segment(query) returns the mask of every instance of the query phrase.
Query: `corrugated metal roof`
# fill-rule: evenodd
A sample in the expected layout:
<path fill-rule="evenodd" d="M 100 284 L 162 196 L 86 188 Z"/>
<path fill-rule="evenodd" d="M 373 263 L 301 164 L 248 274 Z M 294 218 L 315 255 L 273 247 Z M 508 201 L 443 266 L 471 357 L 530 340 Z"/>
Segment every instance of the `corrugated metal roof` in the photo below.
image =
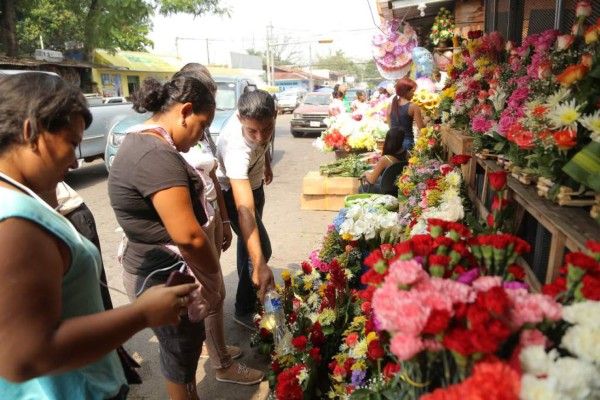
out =
<path fill-rule="evenodd" d="M 181 60 L 175 57 L 158 55 L 149 53 L 135 52 L 130 52 L 124 51 L 112 54 L 104 50 L 94 50 L 94 58 L 96 62 L 107 64 L 114 68 L 121 69 L 125 69 L 130 71 L 153 72 L 178 72 L 184 64 Z"/>
<path fill-rule="evenodd" d="M 46 65 L 55 65 L 68 67 L 83 68 L 109 68 L 111 67 L 103 64 L 92 63 L 80 61 L 66 60 L 53 62 L 51 61 L 38 60 L 30 58 L 12 58 L 4 56 L 0 56 L 0 65 L 27 67 L 38 67 Z"/>

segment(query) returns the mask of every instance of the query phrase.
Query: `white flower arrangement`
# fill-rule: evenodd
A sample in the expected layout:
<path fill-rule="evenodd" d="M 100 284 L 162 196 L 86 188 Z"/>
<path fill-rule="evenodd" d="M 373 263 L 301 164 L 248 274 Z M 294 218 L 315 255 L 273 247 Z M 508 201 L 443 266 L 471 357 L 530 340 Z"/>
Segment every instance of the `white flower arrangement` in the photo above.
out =
<path fill-rule="evenodd" d="M 355 204 L 350 207 L 345 215 L 345 219 L 340 226 L 339 232 L 342 237 L 348 240 L 357 240 L 374 241 L 378 244 L 388 243 L 393 244 L 399 236 L 400 232 L 400 227 L 398 223 L 398 214 L 394 212 L 389 212 L 385 209 L 377 208 L 365 207 L 359 204 Z"/>

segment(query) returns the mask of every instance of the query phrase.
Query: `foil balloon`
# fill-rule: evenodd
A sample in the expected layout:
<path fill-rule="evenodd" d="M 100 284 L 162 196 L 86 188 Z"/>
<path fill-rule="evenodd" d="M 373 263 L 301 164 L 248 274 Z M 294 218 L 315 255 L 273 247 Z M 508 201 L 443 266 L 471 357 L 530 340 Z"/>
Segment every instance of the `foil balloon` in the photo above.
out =
<path fill-rule="evenodd" d="M 416 47 L 412 49 L 412 58 L 415 65 L 415 74 L 416 78 L 425 77 L 430 77 L 433 72 L 433 57 L 430 51 L 425 48 L 421 47 Z"/>
<path fill-rule="evenodd" d="M 446 72 L 448 68 L 452 63 L 453 57 L 452 51 L 448 50 L 444 52 L 439 51 L 435 51 L 433 55 L 434 60 L 436 64 L 440 70 Z"/>

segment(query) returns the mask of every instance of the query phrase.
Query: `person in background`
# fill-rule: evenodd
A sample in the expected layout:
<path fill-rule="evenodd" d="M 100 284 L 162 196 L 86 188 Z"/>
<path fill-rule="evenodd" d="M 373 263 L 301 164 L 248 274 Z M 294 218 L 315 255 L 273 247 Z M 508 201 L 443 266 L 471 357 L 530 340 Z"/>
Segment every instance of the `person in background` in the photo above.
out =
<path fill-rule="evenodd" d="M 346 106 L 344 102 L 346 87 L 343 85 L 339 85 L 336 91 L 335 87 L 332 93 L 333 100 L 329 103 L 328 113 L 330 117 L 334 117 L 346 113 Z"/>
<path fill-rule="evenodd" d="M 274 279 L 272 269 L 267 265 L 272 253 L 270 239 L 262 220 L 265 198 L 263 183 L 269 185 L 273 179 L 269 150 L 272 136 L 275 130 L 276 112 L 272 97 L 266 91 L 257 90 L 244 92 L 239 98 L 237 115 L 231 118 L 219 134 L 217 145 L 218 170 L 217 175 L 224 196 L 231 225 L 238 238 L 237 245 L 237 270 L 239 280 L 236 293 L 234 322 L 255 331 L 253 318 L 257 296 L 255 285 L 259 290 L 260 303 L 264 303 L 264 297 L 269 287 L 274 288 Z"/>
<path fill-rule="evenodd" d="M 209 144 L 210 133 L 206 130 L 204 137 L 200 142 L 186 153 L 181 153 L 184 159 L 195 169 L 202 181 L 205 188 L 202 199 L 203 206 L 207 213 L 208 221 L 202 227 L 219 259 L 222 251 L 226 251 L 232 243 L 232 233 L 224 197 L 215 173 L 218 164 Z M 221 382 L 235 383 L 245 385 L 250 385 L 258 383 L 265 377 L 263 372 L 232 361 L 242 356 L 242 351 L 238 346 L 226 345 L 224 323 L 223 308 L 225 297 L 225 284 L 221 282 L 221 298 L 216 308 L 211 311 L 204 321 L 206 336 L 205 342 L 210 361 L 216 373 L 216 379 Z M 173 78 L 189 75 L 196 78 L 203 82 L 215 96 L 218 89 L 207 68 L 200 64 L 194 63 L 188 63 Z M 222 270 L 219 278 L 223 280 Z"/>
<path fill-rule="evenodd" d="M 360 113 L 364 113 L 364 112 L 369 106 L 366 102 L 366 96 L 365 91 L 361 90 L 357 90 L 357 97 L 351 104 L 351 112 L 359 111 Z"/>
<path fill-rule="evenodd" d="M 383 87 L 379 87 L 376 91 L 375 90 L 371 98 L 371 100 L 380 100 L 385 99 L 389 97 L 388 92 L 387 92 L 385 87 L 381 86 Z"/>
<path fill-rule="evenodd" d="M 359 193 L 381 193 L 381 177 L 384 171 L 391 165 L 401 162 L 405 162 L 407 159 L 407 153 L 402 146 L 404 141 L 405 135 L 404 131 L 401 128 L 395 127 L 390 129 L 386 135 L 381 158 L 379 160 L 372 171 L 368 171 L 363 174 L 366 181 L 364 184 L 359 187 Z M 371 186 L 369 191 L 369 186 Z"/>
<path fill-rule="evenodd" d="M 190 302 L 190 293 L 198 285 L 190 284 L 173 287 L 157 287 L 149 290 L 131 305 L 105 311 L 99 289 L 100 255 L 96 247 L 76 231 L 68 221 L 39 197 L 55 189 L 69 169 L 77 167 L 76 149 L 92 119 L 86 100 L 78 88 L 53 75 L 31 72 L 0 77 L 0 220 L 0 252 L 2 258 L 0 272 L 0 399 L 126 399 L 128 388 L 115 349 L 143 328 L 179 323 L 181 313 Z"/>
<path fill-rule="evenodd" d="M 152 78 L 146 78 L 135 97 L 134 108 L 139 113 L 152 112 L 151 119 L 130 129 L 115 158 L 108 181 L 109 198 L 118 222 L 129 241 L 122 257 L 124 285 L 131 301 L 150 287 L 165 283 L 170 273 L 184 261 L 201 284 L 199 296 L 207 302 L 201 315 L 195 315 L 196 308 L 189 309 L 187 314 L 181 317 L 181 323 L 174 327 L 162 327 L 152 329 L 159 342 L 161 371 L 166 380 L 167 391 L 172 400 L 198 400 L 195 378 L 205 332 L 203 318 L 221 302 L 222 279 L 218 257 L 202 228 L 209 221 L 202 202 L 204 186 L 196 171 L 185 161 L 179 152 L 186 152 L 200 140 L 213 120 L 216 104 L 211 90 L 199 79 L 187 75 L 174 78 L 163 84 Z"/>
<path fill-rule="evenodd" d="M 387 122 L 390 128 L 399 127 L 405 132 L 405 136 L 403 145 L 403 149 L 409 151 L 413 148 L 414 144 L 413 124 L 416 123 L 419 130 L 425 127 L 420 109 L 417 104 L 410 102 L 413 96 L 417 87 L 417 83 L 408 78 L 403 78 L 397 81 L 395 89 L 396 94 L 387 108 Z"/>

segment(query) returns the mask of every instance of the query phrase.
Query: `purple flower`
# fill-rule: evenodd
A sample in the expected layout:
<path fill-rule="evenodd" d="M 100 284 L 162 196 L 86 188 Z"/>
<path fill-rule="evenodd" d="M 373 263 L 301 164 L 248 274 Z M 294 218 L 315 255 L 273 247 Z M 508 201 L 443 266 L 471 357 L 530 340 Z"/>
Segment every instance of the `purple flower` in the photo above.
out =
<path fill-rule="evenodd" d="M 417 186 L 419 190 L 423 191 L 424 190 L 427 188 L 427 184 L 424 182 L 420 182 Z"/>
<path fill-rule="evenodd" d="M 524 289 L 529 290 L 530 286 L 528 284 L 521 282 L 515 281 L 512 281 L 508 282 L 503 282 L 502 287 L 506 289 Z"/>
<path fill-rule="evenodd" d="M 352 373 L 351 378 L 351 382 L 353 386 L 359 387 L 364 384 L 364 383 L 366 376 L 366 370 L 361 371 L 357 370 L 353 370 Z"/>
<path fill-rule="evenodd" d="M 457 282 L 469 285 L 480 276 L 479 272 L 480 271 L 476 268 L 465 272 L 459 276 L 456 280 Z"/>
<path fill-rule="evenodd" d="M 398 38 L 398 34 L 395 32 L 389 32 L 387 35 L 387 40 L 390 42 L 395 42 Z"/>
<path fill-rule="evenodd" d="M 414 207 L 417 203 L 417 198 L 415 196 L 411 196 L 408 202 L 409 206 Z M 425 187 L 426 189 L 426 184 L 423 183 L 423 184 Z"/>

